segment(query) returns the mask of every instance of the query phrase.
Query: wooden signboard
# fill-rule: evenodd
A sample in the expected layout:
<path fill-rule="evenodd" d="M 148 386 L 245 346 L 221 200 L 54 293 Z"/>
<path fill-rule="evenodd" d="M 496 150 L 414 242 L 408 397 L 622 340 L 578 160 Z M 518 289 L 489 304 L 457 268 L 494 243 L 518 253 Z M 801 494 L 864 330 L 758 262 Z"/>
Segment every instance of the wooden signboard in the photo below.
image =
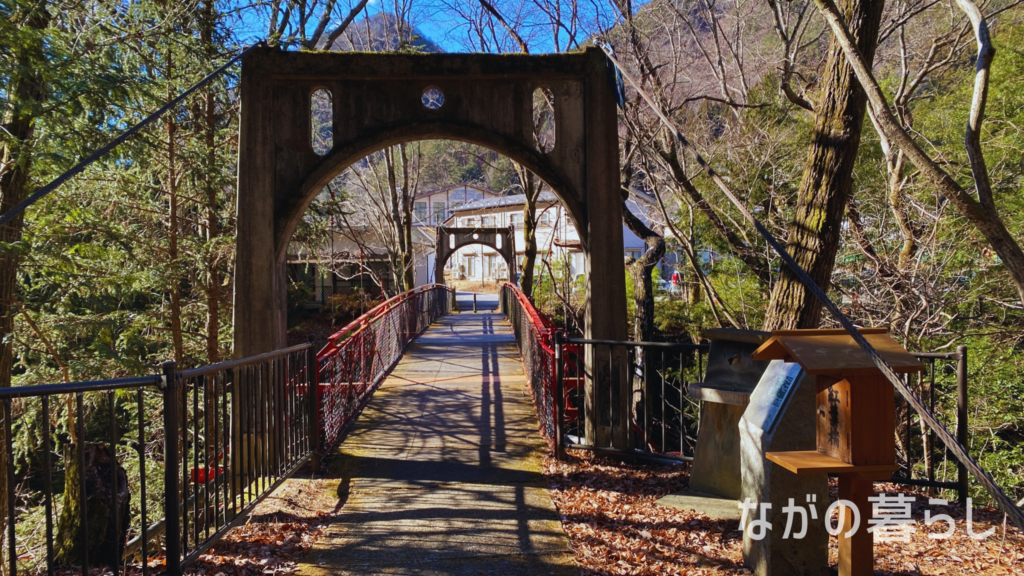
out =
<path fill-rule="evenodd" d="M 751 357 L 756 360 L 781 360 L 798 364 L 809 374 L 816 375 L 816 451 L 767 452 L 768 459 L 796 474 L 830 472 L 839 476 L 839 497 L 855 504 L 863 516 L 870 508 L 868 498 L 872 493 L 872 480 L 888 479 L 895 469 L 895 411 L 893 386 L 846 331 L 841 330 L 800 330 L 774 331 L 771 339 L 756 350 Z M 849 526 L 842 530 L 839 543 L 839 576 L 865 576 L 873 574 L 872 535 L 862 526 L 854 535 L 846 537 Z M 896 373 L 923 372 L 923 364 L 891 338 L 886 328 L 860 329 L 861 333 Z M 849 523 L 854 515 L 847 512 L 844 516 Z"/>
<path fill-rule="evenodd" d="M 895 464 L 895 438 L 894 389 L 886 379 L 869 376 L 853 376 L 843 379 L 819 375 L 817 380 L 816 411 L 816 434 L 818 450 L 845 463 L 857 465 Z"/>

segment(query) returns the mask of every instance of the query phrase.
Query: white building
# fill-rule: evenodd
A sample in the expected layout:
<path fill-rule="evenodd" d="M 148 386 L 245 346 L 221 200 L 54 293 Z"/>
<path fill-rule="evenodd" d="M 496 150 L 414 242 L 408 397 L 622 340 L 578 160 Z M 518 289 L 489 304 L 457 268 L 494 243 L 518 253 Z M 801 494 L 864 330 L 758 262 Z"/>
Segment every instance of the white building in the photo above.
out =
<path fill-rule="evenodd" d="M 451 186 L 438 190 L 419 192 L 413 199 L 413 224 L 419 226 L 429 226 L 433 227 L 441 225 L 451 217 L 453 210 L 466 204 L 481 200 L 498 197 L 498 193 L 468 185 L 461 185 Z"/>
<path fill-rule="evenodd" d="M 538 223 L 536 233 L 538 256 L 538 262 L 546 256 L 553 266 L 557 262 L 568 263 L 571 275 L 575 276 L 584 273 L 584 258 L 577 230 L 565 209 L 553 193 L 544 190 L 539 196 L 536 209 Z M 525 194 L 485 198 L 452 208 L 452 216 L 444 224 L 453 227 L 514 227 L 516 253 L 518 258 L 517 269 L 521 270 L 525 246 L 523 235 L 523 213 L 525 205 Z M 468 280 L 501 281 L 507 279 L 507 266 L 500 254 L 490 248 L 480 245 L 470 245 L 459 249 L 451 257 L 446 265 L 453 278 L 464 278 Z M 623 225 L 624 256 L 638 257 L 646 250 L 643 241 Z"/>

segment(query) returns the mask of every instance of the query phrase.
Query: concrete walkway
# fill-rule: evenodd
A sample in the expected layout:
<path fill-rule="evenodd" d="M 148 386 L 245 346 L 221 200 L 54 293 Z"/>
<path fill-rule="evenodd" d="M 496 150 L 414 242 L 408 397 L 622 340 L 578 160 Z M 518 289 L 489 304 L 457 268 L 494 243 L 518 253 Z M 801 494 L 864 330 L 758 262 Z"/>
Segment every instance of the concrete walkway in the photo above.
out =
<path fill-rule="evenodd" d="M 340 514 L 302 566 L 304 574 L 473 575 L 576 575 L 565 536 L 539 471 L 544 449 L 514 340 L 504 316 L 496 312 L 472 313 L 471 300 L 460 294 L 461 313 L 442 318 L 414 343 L 373 399 L 332 460 L 332 470 L 339 480 Z M 490 299 L 480 297 L 478 306 Z"/>

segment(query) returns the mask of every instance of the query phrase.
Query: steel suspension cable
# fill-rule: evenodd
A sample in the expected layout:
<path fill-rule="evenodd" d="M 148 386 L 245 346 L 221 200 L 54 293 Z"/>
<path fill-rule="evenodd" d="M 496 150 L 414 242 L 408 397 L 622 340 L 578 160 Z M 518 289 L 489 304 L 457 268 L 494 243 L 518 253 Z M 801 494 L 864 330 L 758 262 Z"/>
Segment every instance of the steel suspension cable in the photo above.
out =
<path fill-rule="evenodd" d="M 598 46 L 602 49 L 617 72 L 628 82 L 685 149 L 693 155 L 702 169 L 779 256 L 801 282 L 834 317 L 911 406 L 917 411 L 922 421 L 939 436 L 945 446 L 972 474 L 994 499 L 997 505 L 1018 528 L 1024 530 L 1024 514 L 995 481 L 970 455 L 967 451 L 945 427 L 917 397 L 912 390 L 894 371 L 857 329 L 853 323 L 795 260 L 786 249 L 760 222 L 731 190 L 715 170 L 703 157 L 696 148 L 664 113 L 653 99 L 629 73 L 622 67 L 610 45 L 598 41 Z"/>
<path fill-rule="evenodd" d="M 0 226 L 7 224 L 11 219 L 60 186 L 74 176 L 82 172 L 91 164 L 104 156 L 129 139 L 142 129 L 153 122 L 193 93 L 224 73 L 231 66 L 255 48 L 265 46 L 265 41 L 260 41 L 249 46 L 240 52 L 223 65 L 208 75 L 138 123 L 123 132 L 103 147 L 94 152 L 74 166 L 57 177 L 44 186 L 36 190 L 24 200 L 0 217 Z"/>

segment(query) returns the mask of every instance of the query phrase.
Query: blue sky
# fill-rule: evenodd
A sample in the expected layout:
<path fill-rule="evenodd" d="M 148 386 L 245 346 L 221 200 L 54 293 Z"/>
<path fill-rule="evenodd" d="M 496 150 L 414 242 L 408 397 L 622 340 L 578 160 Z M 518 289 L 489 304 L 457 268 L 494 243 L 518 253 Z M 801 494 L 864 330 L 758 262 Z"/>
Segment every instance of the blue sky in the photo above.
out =
<path fill-rule="evenodd" d="M 464 8 L 477 6 L 476 0 L 412 0 L 412 21 L 422 34 L 448 52 L 462 52 L 468 49 L 467 33 L 462 20 L 451 13 L 447 6 L 458 3 Z M 614 21 L 611 0 L 578 0 L 581 26 L 578 40 L 583 42 L 589 33 L 600 27 L 606 27 Z M 266 34 L 267 9 L 241 9 L 231 21 L 231 26 L 237 38 L 247 44 L 260 39 Z M 532 17 L 523 18 L 527 22 L 518 30 L 526 39 L 533 53 L 551 52 L 555 48 L 548 20 L 536 10 Z M 370 0 L 365 13 L 356 20 L 384 11 L 392 12 L 387 8 L 394 5 L 391 0 Z M 354 0 L 340 0 L 335 13 L 341 15 L 347 14 Z M 228 0 L 227 6 L 252 5 L 244 0 Z M 560 36 L 561 49 L 565 49 L 567 35 L 563 32 Z M 635 8 L 646 4 L 649 0 L 634 1 Z M 521 4 L 535 10 L 535 6 L 528 0 Z M 508 50 L 516 50 L 509 40 Z M 515 15 L 505 15 L 510 21 Z M 502 6 L 500 1 L 494 1 L 496 5 Z M 506 41 L 508 36 L 501 35 Z"/>

